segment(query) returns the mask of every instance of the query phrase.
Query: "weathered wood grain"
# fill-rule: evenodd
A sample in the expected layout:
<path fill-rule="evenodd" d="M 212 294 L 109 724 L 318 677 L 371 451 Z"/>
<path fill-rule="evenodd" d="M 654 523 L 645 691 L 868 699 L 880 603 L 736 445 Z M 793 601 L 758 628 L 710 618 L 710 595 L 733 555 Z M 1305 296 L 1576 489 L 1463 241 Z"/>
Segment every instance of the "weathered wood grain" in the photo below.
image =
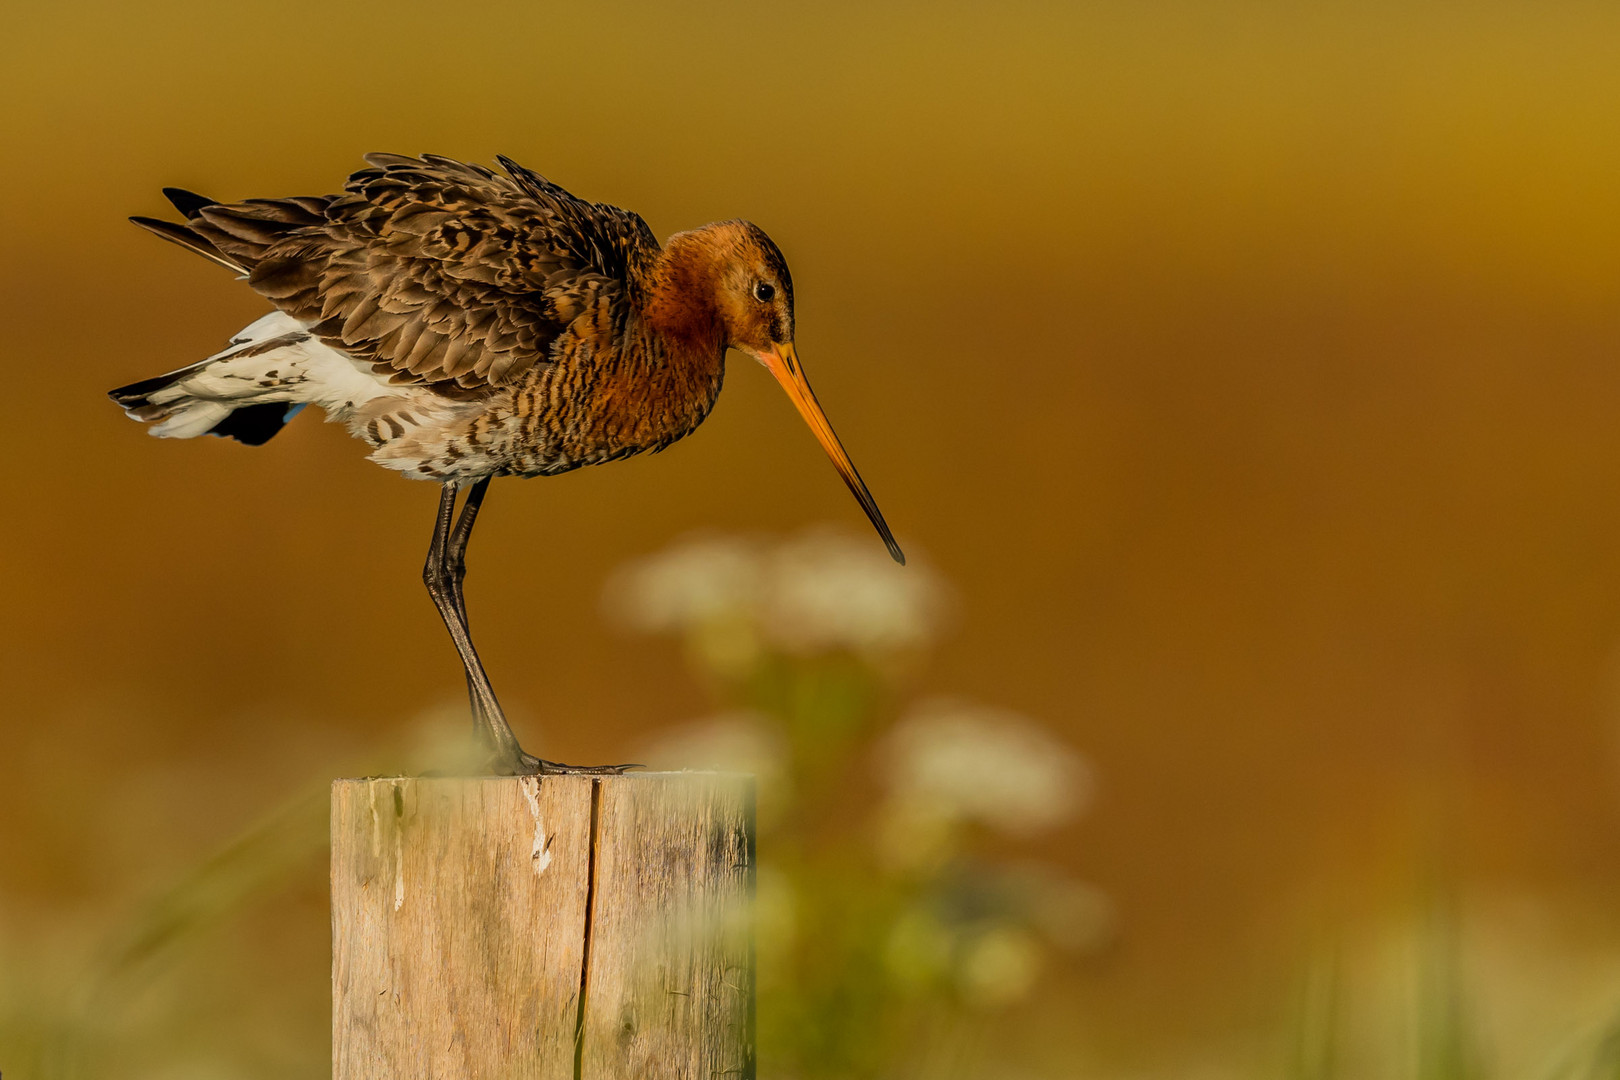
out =
<path fill-rule="evenodd" d="M 754 977 L 749 905 L 753 887 L 753 792 L 751 778 L 717 774 L 664 774 L 623 778 L 631 783 L 604 783 L 600 795 L 596 876 L 580 1075 L 587 1080 L 679 1080 L 754 1076 L 753 1021 Z"/>
<path fill-rule="evenodd" d="M 339 1080 L 524 1080 L 752 1076 L 753 944 L 746 921 L 752 886 L 752 779 L 714 774 L 639 774 L 620 777 L 341 780 L 332 789 L 334 1076 Z"/>

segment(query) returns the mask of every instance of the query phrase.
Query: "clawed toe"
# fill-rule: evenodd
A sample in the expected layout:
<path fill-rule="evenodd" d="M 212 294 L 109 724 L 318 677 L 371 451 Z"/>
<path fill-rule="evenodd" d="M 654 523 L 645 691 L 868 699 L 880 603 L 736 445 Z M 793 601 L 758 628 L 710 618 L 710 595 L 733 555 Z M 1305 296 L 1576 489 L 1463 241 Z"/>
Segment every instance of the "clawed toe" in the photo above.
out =
<path fill-rule="evenodd" d="M 483 773 L 487 775 L 504 776 L 534 776 L 567 775 L 608 776 L 621 775 L 630 770 L 645 768 L 639 763 L 585 766 L 573 765 L 540 759 L 519 749 L 516 758 L 500 755 L 487 759 Z"/>
<path fill-rule="evenodd" d="M 643 768 L 643 766 L 635 763 L 614 765 L 579 766 L 547 761 L 524 754 L 526 773 L 530 775 L 621 775 L 628 770 Z"/>

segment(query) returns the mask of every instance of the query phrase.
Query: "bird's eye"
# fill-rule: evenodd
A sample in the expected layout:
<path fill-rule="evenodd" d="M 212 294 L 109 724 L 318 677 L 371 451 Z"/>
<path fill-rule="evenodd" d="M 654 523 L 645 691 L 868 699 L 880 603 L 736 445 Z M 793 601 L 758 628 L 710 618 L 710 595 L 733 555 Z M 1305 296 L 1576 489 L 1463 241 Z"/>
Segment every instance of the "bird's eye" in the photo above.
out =
<path fill-rule="evenodd" d="M 753 292 L 756 299 L 761 302 L 769 302 L 774 298 L 775 290 L 771 284 L 766 282 L 760 282 L 755 285 Z"/>

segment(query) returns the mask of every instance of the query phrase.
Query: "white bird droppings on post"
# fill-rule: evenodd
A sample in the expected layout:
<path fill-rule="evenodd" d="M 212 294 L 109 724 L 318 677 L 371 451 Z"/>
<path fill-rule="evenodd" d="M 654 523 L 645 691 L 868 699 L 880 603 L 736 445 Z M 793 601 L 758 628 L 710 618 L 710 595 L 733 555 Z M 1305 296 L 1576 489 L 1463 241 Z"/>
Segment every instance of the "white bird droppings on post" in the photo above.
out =
<path fill-rule="evenodd" d="M 380 858 L 381 852 L 381 838 L 380 821 L 376 801 L 376 785 L 371 785 L 368 790 L 368 798 L 371 821 L 371 843 L 373 858 Z"/>
<path fill-rule="evenodd" d="M 395 783 L 391 788 L 396 808 L 396 818 L 393 831 L 395 877 L 393 907 L 396 912 L 402 908 L 405 896 L 403 845 L 403 831 L 404 821 L 403 814 L 398 812 L 402 805 L 400 784 Z"/>
<path fill-rule="evenodd" d="M 399 911 L 404 903 L 403 845 L 401 831 L 396 828 L 394 838 L 395 881 L 393 907 L 395 911 Z"/>
<path fill-rule="evenodd" d="M 540 779 L 536 777 L 522 777 L 521 782 L 521 790 L 533 816 L 535 827 L 532 845 L 531 858 L 535 873 L 540 876 L 550 864 L 552 858 L 549 848 L 549 843 L 545 833 L 539 800 L 539 791 Z"/>

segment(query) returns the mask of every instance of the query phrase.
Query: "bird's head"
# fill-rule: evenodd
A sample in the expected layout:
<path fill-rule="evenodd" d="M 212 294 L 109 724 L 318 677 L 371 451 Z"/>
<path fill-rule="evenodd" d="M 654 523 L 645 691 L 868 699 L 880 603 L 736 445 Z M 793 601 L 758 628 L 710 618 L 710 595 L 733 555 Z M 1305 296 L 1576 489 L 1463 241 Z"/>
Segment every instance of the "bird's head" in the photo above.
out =
<path fill-rule="evenodd" d="M 870 493 L 838 439 L 810 387 L 797 358 L 794 342 L 794 296 L 791 276 L 780 250 L 763 230 L 747 221 L 730 221 L 671 237 L 669 255 L 699 271 L 687 288 L 707 294 L 725 347 L 735 348 L 753 357 L 775 377 L 830 458 L 884 541 L 891 556 L 902 565 L 906 560 Z"/>
<path fill-rule="evenodd" d="M 763 230 L 749 222 L 739 221 L 712 227 L 720 256 L 714 285 L 716 303 L 727 346 L 743 350 L 761 361 L 782 345 L 791 348 L 794 338 L 794 300 L 791 274 L 779 249 Z"/>

